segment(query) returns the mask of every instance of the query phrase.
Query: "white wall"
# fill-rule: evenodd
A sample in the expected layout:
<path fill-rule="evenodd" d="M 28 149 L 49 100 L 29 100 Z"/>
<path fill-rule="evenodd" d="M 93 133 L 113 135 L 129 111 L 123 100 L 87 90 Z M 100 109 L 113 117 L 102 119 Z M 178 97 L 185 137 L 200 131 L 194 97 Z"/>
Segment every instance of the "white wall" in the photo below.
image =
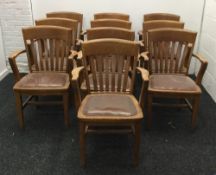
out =
<path fill-rule="evenodd" d="M 1 25 L 0 28 L 0 80 L 2 80 L 5 76 L 7 74 L 7 70 L 4 51 L 3 43 L 2 34 Z"/>
<path fill-rule="evenodd" d="M 200 42 L 199 51 L 208 61 L 209 62 L 207 70 L 204 77 L 203 84 L 206 89 L 215 101 L 216 101 L 216 0 L 206 0 L 206 6 L 204 15 L 203 26 L 201 34 L 201 38 Z M 196 71 L 198 71 L 199 65 L 196 66 Z"/>

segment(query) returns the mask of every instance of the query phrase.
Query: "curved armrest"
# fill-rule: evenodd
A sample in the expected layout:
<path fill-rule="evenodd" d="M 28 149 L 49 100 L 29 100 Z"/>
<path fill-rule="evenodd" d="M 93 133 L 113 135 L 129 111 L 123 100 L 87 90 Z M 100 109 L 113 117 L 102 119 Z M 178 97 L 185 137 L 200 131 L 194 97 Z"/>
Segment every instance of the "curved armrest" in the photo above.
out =
<path fill-rule="evenodd" d="M 14 52 L 10 54 L 8 59 L 12 70 L 15 78 L 15 82 L 18 82 L 21 78 L 21 76 L 16 63 L 16 58 L 20 55 L 26 52 L 26 51 L 24 48 L 23 50 L 19 50 Z"/>
<path fill-rule="evenodd" d="M 145 82 L 149 81 L 149 71 L 143 68 L 139 67 L 137 67 L 136 70 L 141 73 L 141 78 L 142 76 L 143 81 L 147 81 Z"/>
<path fill-rule="evenodd" d="M 201 85 L 202 79 L 206 70 L 208 63 L 208 61 L 201 56 L 197 54 L 192 54 L 192 56 L 196 58 L 201 64 L 201 65 L 196 78 L 196 83 L 199 85 Z"/>
<path fill-rule="evenodd" d="M 72 79 L 71 78 L 72 82 L 77 81 L 78 81 L 79 77 L 80 77 L 80 73 L 84 70 L 84 67 L 82 66 L 80 67 L 74 68 L 71 73 Z"/>
<path fill-rule="evenodd" d="M 149 61 L 149 57 L 148 56 L 149 52 L 148 51 L 140 53 L 139 57 L 140 56 L 139 58 L 144 60 L 145 61 Z"/>

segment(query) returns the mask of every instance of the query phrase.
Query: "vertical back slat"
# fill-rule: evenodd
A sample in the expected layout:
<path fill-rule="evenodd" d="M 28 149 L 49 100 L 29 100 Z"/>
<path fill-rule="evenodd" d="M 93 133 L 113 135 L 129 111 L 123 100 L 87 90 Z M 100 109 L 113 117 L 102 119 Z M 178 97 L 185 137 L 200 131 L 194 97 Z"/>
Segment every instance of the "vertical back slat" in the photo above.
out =
<path fill-rule="evenodd" d="M 123 66 L 124 59 L 123 56 L 116 55 L 116 56 L 118 60 L 118 72 L 117 87 L 117 91 L 120 91 L 121 90 L 122 80 Z"/>
<path fill-rule="evenodd" d="M 165 42 L 164 47 L 164 56 L 165 54 L 164 59 L 165 59 L 164 62 L 164 72 L 167 73 L 168 73 L 168 62 L 170 58 L 170 48 L 169 50 L 170 46 L 170 42 Z"/>
<path fill-rule="evenodd" d="M 175 42 L 172 42 L 171 50 L 171 54 L 169 55 L 171 55 L 170 59 L 170 63 L 169 70 L 170 68 L 169 72 L 171 73 L 174 73 L 174 63 L 175 59 L 174 61 L 175 53 Z"/>
<path fill-rule="evenodd" d="M 163 68 L 164 54 L 164 42 L 160 42 L 158 47 L 160 56 L 159 57 L 159 61 L 158 59 L 159 63 L 159 72 L 162 73 L 163 72 Z"/>
<path fill-rule="evenodd" d="M 93 80 L 94 90 L 97 91 L 98 91 L 97 81 L 96 70 L 97 69 L 95 63 L 95 57 L 91 56 L 90 58 L 89 56 L 90 62 L 90 67 L 92 74 Z"/>
<path fill-rule="evenodd" d="M 126 92 L 127 83 L 129 82 L 127 82 L 128 78 L 129 68 L 131 60 L 131 57 L 127 56 L 126 63 L 125 61 L 126 66 L 125 64 L 125 68 L 124 72 L 125 70 L 124 74 L 123 87 L 123 92 Z"/>
<path fill-rule="evenodd" d="M 101 56 L 97 56 L 96 59 L 98 73 L 99 83 L 100 88 L 99 86 L 100 91 L 103 91 L 103 74 L 102 69 L 103 71 L 102 67 L 103 63 L 103 57 Z"/>
<path fill-rule="evenodd" d="M 155 41 L 154 46 L 154 67 L 155 73 L 158 73 L 159 59 L 160 59 L 159 56 L 160 58 L 159 47 L 159 43 L 156 43 Z"/>
<path fill-rule="evenodd" d="M 180 43 L 179 41 L 176 54 L 176 60 L 175 69 L 175 73 L 178 73 L 179 71 L 179 63 L 181 59 L 182 45 L 181 41 Z"/>
<path fill-rule="evenodd" d="M 55 60 L 54 61 L 55 71 L 59 71 L 59 64 L 60 50 L 60 44 L 59 40 L 55 39 Z"/>
<path fill-rule="evenodd" d="M 116 68 L 116 63 L 117 61 L 113 55 L 112 57 L 112 58 L 111 62 L 112 60 L 111 64 L 112 68 L 111 66 L 112 70 L 112 74 L 111 79 L 112 79 L 111 82 L 111 90 L 114 91 L 115 91 L 115 82 Z"/>
<path fill-rule="evenodd" d="M 35 66 L 37 71 L 39 70 L 38 59 L 37 58 L 37 54 L 36 49 L 35 42 L 32 38 L 31 42 L 30 46 L 31 44 L 30 48 L 31 47 L 32 54 L 34 61 Z"/>
<path fill-rule="evenodd" d="M 112 70 L 110 68 L 111 64 L 110 66 L 111 57 L 108 57 L 108 59 L 105 58 L 104 61 L 105 64 L 101 64 L 104 65 L 103 69 L 105 72 L 105 87 L 106 91 L 109 91 L 110 86 L 111 87 L 109 83 L 110 82 L 109 79 L 109 72 Z"/>
<path fill-rule="evenodd" d="M 64 58 L 65 52 L 65 44 L 62 40 L 61 42 L 60 53 L 60 71 L 63 71 L 64 64 L 65 58 L 64 60 L 65 56 Z"/>
<path fill-rule="evenodd" d="M 43 70 L 41 71 L 45 70 L 44 65 L 45 60 L 44 59 L 43 52 L 44 54 L 43 49 L 44 51 L 43 47 L 43 43 L 42 42 L 44 41 L 40 40 L 37 40 L 37 42 L 35 44 L 37 43 L 38 47 L 38 56 L 39 58 L 38 59 L 40 63 L 40 70 Z"/>
<path fill-rule="evenodd" d="M 46 39 L 43 40 L 44 50 L 44 56 L 46 68 L 47 71 L 51 70 L 50 69 L 49 56 L 49 51 L 48 44 Z"/>
<path fill-rule="evenodd" d="M 54 47 L 55 49 L 55 44 L 53 43 L 55 43 L 53 39 L 49 39 L 50 53 L 49 55 L 50 59 L 50 70 L 53 71 L 54 69 L 54 49 L 55 51 Z"/>

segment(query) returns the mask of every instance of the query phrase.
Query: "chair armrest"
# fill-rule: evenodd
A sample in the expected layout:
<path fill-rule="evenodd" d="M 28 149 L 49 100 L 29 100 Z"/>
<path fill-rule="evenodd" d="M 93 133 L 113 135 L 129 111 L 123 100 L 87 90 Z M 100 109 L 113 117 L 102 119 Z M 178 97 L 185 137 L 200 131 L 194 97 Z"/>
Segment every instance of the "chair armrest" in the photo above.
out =
<path fill-rule="evenodd" d="M 207 68 L 208 62 L 206 59 L 201 56 L 197 54 L 192 54 L 192 56 L 196 58 L 201 64 L 201 65 L 196 78 L 196 83 L 199 85 L 201 85 L 202 79 Z"/>
<path fill-rule="evenodd" d="M 26 51 L 24 48 L 23 50 L 19 50 L 14 52 L 10 54 L 8 59 L 9 61 L 9 63 L 10 65 L 15 78 L 15 82 L 18 82 L 21 78 L 21 76 L 17 66 L 16 59 L 18 56 L 26 52 Z"/>
<path fill-rule="evenodd" d="M 137 67 L 136 70 L 141 73 L 142 80 L 143 80 L 141 89 L 139 99 L 139 103 L 142 108 L 144 108 L 145 95 L 147 94 L 147 90 L 149 81 L 149 71 L 143 68 L 139 67 Z"/>
<path fill-rule="evenodd" d="M 72 80 L 71 78 L 72 82 L 77 81 L 78 81 L 79 77 L 80 77 L 80 73 L 84 70 L 84 67 L 82 66 L 80 67 L 74 68 L 71 73 Z"/>
<path fill-rule="evenodd" d="M 139 40 L 140 40 L 144 39 L 142 37 L 143 34 L 141 29 L 140 31 L 138 31 Z"/>
<path fill-rule="evenodd" d="M 137 67 L 136 70 L 141 73 L 142 80 L 146 82 L 149 81 L 149 71 L 143 68 L 139 67 Z"/>

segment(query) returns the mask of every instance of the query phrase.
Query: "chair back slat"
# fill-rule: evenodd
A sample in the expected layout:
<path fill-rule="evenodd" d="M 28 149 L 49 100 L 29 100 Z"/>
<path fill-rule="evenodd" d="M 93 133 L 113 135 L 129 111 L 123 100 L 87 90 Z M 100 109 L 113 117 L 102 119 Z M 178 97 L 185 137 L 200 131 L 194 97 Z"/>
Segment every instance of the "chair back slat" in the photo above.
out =
<path fill-rule="evenodd" d="M 143 23 L 143 40 L 145 48 L 146 50 L 148 47 L 148 31 L 153 29 L 168 28 L 174 28 L 183 29 L 184 27 L 184 23 L 182 22 L 177 21 L 163 20 L 155 20 L 153 21 L 148 21 Z"/>
<path fill-rule="evenodd" d="M 162 29 L 150 30 L 149 33 L 149 53 L 150 59 L 149 68 L 151 73 L 174 73 L 187 74 L 188 72 L 189 67 L 185 67 L 185 65 L 189 65 L 189 63 L 191 59 L 192 51 L 194 46 L 196 35 L 196 33 L 185 30 L 174 29 L 170 29 L 166 28 L 168 29 Z"/>
<path fill-rule="evenodd" d="M 98 27 L 96 28 L 92 28 L 87 30 L 87 40 L 97 39 L 104 38 L 115 38 L 129 40 L 133 41 L 135 38 L 135 32 L 127 29 L 114 27 Z"/>
<path fill-rule="evenodd" d="M 133 92 L 133 84 L 130 88 L 128 80 L 129 74 L 135 74 L 134 69 L 136 69 L 136 63 L 138 55 L 139 49 L 139 45 L 135 42 L 117 39 L 99 39 L 95 40 L 87 41 L 83 43 L 83 55 L 86 79 L 86 88 L 90 88 L 91 81 L 93 86 L 91 89 L 95 92 Z M 90 63 L 90 68 L 87 63 L 87 62 Z M 131 76 L 134 78 L 135 80 L 135 76 Z M 90 89 L 87 90 L 90 92 Z M 130 80 L 133 82 L 135 81 Z"/>
<path fill-rule="evenodd" d="M 47 26 L 39 26 L 35 27 L 32 27 L 23 29 L 23 35 L 28 57 L 33 57 L 34 63 L 30 65 L 30 71 L 53 71 L 68 72 L 68 57 L 70 53 L 69 51 L 71 42 L 71 37 L 72 33 L 70 29 L 61 27 Z"/>
<path fill-rule="evenodd" d="M 64 27 L 72 29 L 72 38 L 71 42 L 72 41 L 71 45 L 72 47 L 75 46 L 76 40 L 78 36 L 79 35 L 77 29 L 78 31 L 78 21 L 76 20 L 64 18 L 46 18 L 44 19 L 40 19 L 35 21 L 36 26 L 42 26 L 46 25 L 45 26 L 49 25 L 54 26 Z"/>
<path fill-rule="evenodd" d="M 115 27 L 127 29 L 131 29 L 131 22 L 126 21 L 117 19 L 98 19 L 96 20 L 92 20 L 91 23 L 91 28 L 102 27 Z"/>
<path fill-rule="evenodd" d="M 144 21 L 148 21 L 159 20 L 167 20 L 178 21 L 180 20 L 180 16 L 175 14 L 165 13 L 152 13 L 148 14 L 145 14 L 144 17 Z"/>
<path fill-rule="evenodd" d="M 128 14 L 118 13 L 96 13 L 95 15 L 94 13 L 94 17 L 95 21 L 97 19 L 117 19 L 122 20 L 129 21 L 129 15 Z"/>

